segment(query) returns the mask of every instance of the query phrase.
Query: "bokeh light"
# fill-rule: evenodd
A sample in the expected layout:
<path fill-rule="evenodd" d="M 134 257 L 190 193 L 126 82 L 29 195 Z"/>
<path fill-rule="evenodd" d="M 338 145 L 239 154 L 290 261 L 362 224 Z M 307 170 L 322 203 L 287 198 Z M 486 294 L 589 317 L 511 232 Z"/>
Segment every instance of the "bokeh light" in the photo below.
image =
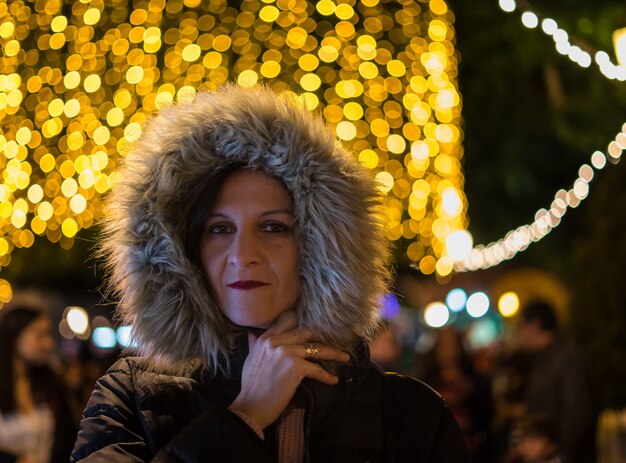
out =
<path fill-rule="evenodd" d="M 89 326 L 89 318 L 87 312 L 81 307 L 72 306 L 66 309 L 65 318 L 67 321 L 69 327 L 73 333 L 79 336 L 87 333 Z"/>
<path fill-rule="evenodd" d="M 446 297 L 446 304 L 450 310 L 454 312 L 458 312 L 462 311 L 465 307 L 467 300 L 467 294 L 463 289 L 459 288 L 455 288 L 448 293 Z"/>
<path fill-rule="evenodd" d="M 424 310 L 424 320 L 427 325 L 434 328 L 438 328 L 444 326 L 448 321 L 450 316 L 449 311 L 445 304 L 441 302 L 434 302 L 427 305 Z"/>
<path fill-rule="evenodd" d="M 106 349 L 110 349 L 115 347 L 117 343 L 116 333 L 114 329 L 110 327 L 106 326 L 100 326 L 95 328 L 94 328 L 91 339 L 94 345 L 99 348 Z"/>
<path fill-rule="evenodd" d="M 467 300 L 466 307 L 467 312 L 471 317 L 475 318 L 479 318 L 485 315 L 488 311 L 490 304 L 489 298 L 486 293 L 482 292 L 476 292 L 469 296 Z"/>
<path fill-rule="evenodd" d="M 498 301 L 498 309 L 500 313 L 503 317 L 511 317 L 515 315 L 519 309 L 520 303 L 517 293 L 511 291 L 505 293 L 501 295 Z"/>
<path fill-rule="evenodd" d="M 457 82 L 458 55 L 455 48 L 454 16 L 444 0 L 391 2 L 376 0 L 321 1 L 283 0 L 256 2 L 157 0 L 135 3 L 57 0 L 31 3 L 18 0 L 0 4 L 0 167 L 3 173 L 0 194 L 0 267 L 9 265 L 13 248 L 31 246 L 39 239 L 47 239 L 69 250 L 77 236 L 102 216 L 101 199 L 115 181 L 117 167 L 141 133 L 141 126 L 152 113 L 177 101 L 191 99 L 199 89 L 211 89 L 229 80 L 248 87 L 263 83 L 300 94 L 309 109 L 321 112 L 342 141 L 377 178 L 388 199 L 385 214 L 386 233 L 391 240 L 401 240 L 409 260 L 425 273 L 449 274 L 454 268 L 444 246 L 449 233 L 467 228 L 467 202 L 463 192 L 462 159 L 461 102 Z"/>

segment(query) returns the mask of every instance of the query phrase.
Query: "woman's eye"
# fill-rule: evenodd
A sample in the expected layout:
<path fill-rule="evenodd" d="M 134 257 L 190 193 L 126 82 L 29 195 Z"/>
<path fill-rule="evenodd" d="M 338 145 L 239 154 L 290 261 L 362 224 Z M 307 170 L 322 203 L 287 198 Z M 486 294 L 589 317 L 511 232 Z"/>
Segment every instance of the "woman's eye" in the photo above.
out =
<path fill-rule="evenodd" d="M 284 232 L 288 232 L 290 230 L 289 226 L 286 225 L 281 223 L 276 223 L 272 222 L 274 223 L 269 223 L 264 226 L 263 229 L 264 231 L 276 233 Z"/>
<path fill-rule="evenodd" d="M 214 234 L 221 234 L 228 233 L 232 230 L 231 229 L 228 225 L 224 224 L 214 224 L 216 225 L 209 226 L 207 229 L 207 233 Z"/>

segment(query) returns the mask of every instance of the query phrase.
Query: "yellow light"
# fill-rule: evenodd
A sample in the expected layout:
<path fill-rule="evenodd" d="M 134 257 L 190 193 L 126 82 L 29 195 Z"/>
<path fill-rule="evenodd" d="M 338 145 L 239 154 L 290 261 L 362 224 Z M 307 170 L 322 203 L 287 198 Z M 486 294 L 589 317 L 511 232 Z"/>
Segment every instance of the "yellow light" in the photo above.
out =
<path fill-rule="evenodd" d="M 239 75 L 237 80 L 240 85 L 244 87 L 252 87 L 256 85 L 258 81 L 258 75 L 255 71 L 251 70 L 244 70 Z"/>
<path fill-rule="evenodd" d="M 40 185 L 36 184 L 32 184 L 28 190 L 27 195 L 29 200 L 32 204 L 36 204 L 40 202 L 43 198 L 44 197 L 44 193 L 43 189 Z"/>
<path fill-rule="evenodd" d="M 501 295 L 498 301 L 498 307 L 499 311 L 503 317 L 511 317 L 515 315 L 519 309 L 520 303 L 517 293 L 511 291 L 505 293 Z"/>
<path fill-rule="evenodd" d="M 76 214 L 80 214 L 85 210 L 87 206 L 87 202 L 85 198 L 85 197 L 80 194 L 77 194 L 71 198 L 69 203 L 70 205 L 70 209 Z"/>
<path fill-rule="evenodd" d="M 394 182 L 394 178 L 388 171 L 382 171 L 377 174 L 375 178 L 378 185 L 379 189 L 385 193 L 389 192 L 393 188 Z"/>
<path fill-rule="evenodd" d="M 200 56 L 202 51 L 199 45 L 195 44 L 190 44 L 184 47 L 182 52 L 182 56 L 185 61 L 192 62 L 197 60 Z"/>
<path fill-rule="evenodd" d="M 368 149 L 364 149 L 359 155 L 359 161 L 366 167 L 370 169 L 375 168 L 378 164 L 378 157 L 375 151 Z"/>
<path fill-rule="evenodd" d="M 398 154 L 404 153 L 406 147 L 406 143 L 405 139 L 401 136 L 396 134 L 393 134 L 388 137 L 387 142 L 387 148 L 392 152 Z"/>
<path fill-rule="evenodd" d="M 280 11 L 275 6 L 271 5 L 267 5 L 262 8 L 259 13 L 259 16 L 263 21 L 268 22 L 274 22 L 278 17 L 280 13 Z"/>
<path fill-rule="evenodd" d="M 64 195 L 68 198 L 72 196 L 77 193 L 78 189 L 78 185 L 76 181 L 72 178 L 66 178 L 68 179 L 64 180 L 61 186 L 61 190 Z"/>
<path fill-rule="evenodd" d="M 9 282 L 4 279 L 0 279 L 0 302 L 7 303 L 11 301 L 13 296 L 12 288 Z M 7 252 L 2 252 L 5 247 L 2 242 L 6 243 L 6 239 L 0 238 L 0 255 L 5 255 Z M 8 243 L 7 246 L 8 249 Z"/>
<path fill-rule="evenodd" d="M 72 71 L 68 73 L 67 73 L 65 77 L 63 82 L 65 87 L 68 89 L 73 89 L 77 87 L 80 83 L 80 74 L 76 71 Z"/>
<path fill-rule="evenodd" d="M 114 107 L 109 110 L 106 116 L 107 123 L 112 127 L 115 127 L 121 125 L 124 119 L 124 113 L 122 109 L 117 107 Z M 170 96 L 170 104 L 172 98 L 170 94 L 166 94 Z M 157 108 L 160 108 L 162 106 L 157 105 Z M 161 95 L 163 94 L 158 94 Z M 158 95 L 157 98 L 158 100 Z"/>
<path fill-rule="evenodd" d="M 4 39 L 6 39 L 10 38 L 13 34 L 15 30 L 15 26 L 12 22 L 8 21 L 5 22 L 1 24 L 0 25 L 0 37 Z"/>
<path fill-rule="evenodd" d="M 52 20 L 51 24 L 51 28 L 53 32 L 63 32 L 66 28 L 68 24 L 68 20 L 67 17 L 63 16 L 57 16 Z"/>
<path fill-rule="evenodd" d="M 65 103 L 63 111 L 65 115 L 69 118 L 72 118 L 78 115 L 80 111 L 80 104 L 78 100 L 74 99 L 70 99 Z"/>
<path fill-rule="evenodd" d="M 97 91 L 101 86 L 101 80 L 99 75 L 95 74 L 90 74 L 92 75 L 87 76 L 84 81 L 84 86 L 85 90 L 89 93 L 93 93 Z"/>
<path fill-rule="evenodd" d="M 19 41 L 15 40 L 9 40 L 4 46 L 4 54 L 8 57 L 13 57 L 17 55 L 21 49 Z"/>
<path fill-rule="evenodd" d="M 612 36 L 615 53 L 617 60 L 620 65 L 626 65 L 626 26 L 625 28 L 621 28 L 614 31 Z"/>
<path fill-rule="evenodd" d="M 21 128 L 17 130 L 15 134 L 16 142 L 20 145 L 26 145 L 31 141 L 32 135 L 31 130 L 27 127 L 21 127 Z"/>
<path fill-rule="evenodd" d="M 135 84 L 139 83 L 143 78 L 144 76 L 144 71 L 142 67 L 140 66 L 132 66 L 127 70 L 126 75 L 126 79 L 128 83 Z"/>
<path fill-rule="evenodd" d="M 342 121 L 337 125 L 336 130 L 337 136 L 341 139 L 347 141 L 351 140 L 356 137 L 357 133 L 356 128 L 352 122 L 346 121 Z"/>
<path fill-rule="evenodd" d="M 61 228 L 62 232 L 65 236 L 69 238 L 73 238 L 76 234 L 78 231 L 78 226 L 76 222 L 73 218 L 66 218 L 62 223 Z"/>
<path fill-rule="evenodd" d="M 335 14 L 339 19 L 343 20 L 347 20 L 351 19 L 354 15 L 355 14 L 353 8 L 347 3 L 339 3 L 335 9 Z"/>
<path fill-rule="evenodd" d="M 392 60 L 387 63 L 387 69 L 390 75 L 397 77 L 401 77 L 405 75 L 406 71 L 406 68 L 403 62 L 398 60 Z"/>
<path fill-rule="evenodd" d="M 94 25 L 98 23 L 100 19 L 100 11 L 96 8 L 89 8 L 85 13 L 83 17 L 85 24 L 90 25 Z"/>
<path fill-rule="evenodd" d="M 49 202 L 45 201 L 41 203 L 40 203 L 37 208 L 37 216 L 41 218 L 41 219 L 45 221 L 49 220 L 53 216 L 54 212 L 54 210 L 52 206 Z"/>
<path fill-rule="evenodd" d="M 310 73 L 304 75 L 300 80 L 300 84 L 303 89 L 310 92 L 316 91 L 320 87 L 321 83 L 321 78 L 316 74 Z"/>
<path fill-rule="evenodd" d="M 343 109 L 344 114 L 346 118 L 353 121 L 361 119 L 363 116 L 363 109 L 361 105 L 355 102 L 347 102 Z"/>
<path fill-rule="evenodd" d="M 442 275 L 450 269 L 445 247 L 432 233 L 442 237 L 466 224 L 463 194 L 460 188 L 453 206 L 445 198 L 444 179 L 454 188 L 463 184 L 460 159 L 460 99 L 456 86 L 456 63 L 452 17 L 443 0 L 380 5 L 378 0 L 341 1 L 323 0 L 309 4 L 291 0 L 263 0 L 259 3 L 243 2 L 225 9 L 223 3 L 197 0 L 156 1 L 116 8 L 106 4 L 81 0 L 69 15 L 57 0 L 42 3 L 42 8 L 8 9 L 0 28 L 5 63 L 0 76 L 0 114 L 6 114 L 0 132 L 0 165 L 4 165 L 0 197 L 0 215 L 4 220 L 1 236 L 9 236 L 7 252 L 0 265 L 9 263 L 13 245 L 30 247 L 36 234 L 69 249 L 77 231 L 91 226 L 101 215 L 100 197 L 115 182 L 117 165 L 141 134 L 141 126 L 151 113 L 175 102 L 192 100 L 199 88 L 213 89 L 223 82 L 234 79 L 247 86 L 257 85 L 260 79 L 277 88 L 301 86 L 300 98 L 307 108 L 322 113 L 347 148 L 353 151 L 366 168 L 373 169 L 388 200 L 386 234 L 392 239 L 409 239 L 407 255 L 424 270 Z M 622 141 L 618 139 L 606 152 L 613 160 L 621 157 Z M 12 208 L 18 198 L 27 198 L 30 209 Z M 568 195 L 568 203 L 579 199 L 581 184 Z"/>
<path fill-rule="evenodd" d="M 129 142 L 133 142 L 139 139 L 140 135 L 141 137 L 142 130 L 140 125 L 136 123 L 129 123 L 124 130 L 124 136 Z"/>
<path fill-rule="evenodd" d="M 336 9 L 335 3 L 331 0 L 321 0 L 317 2 L 316 7 L 317 11 L 321 14 L 326 16 L 330 16 L 331 15 L 335 12 L 335 7 Z"/>

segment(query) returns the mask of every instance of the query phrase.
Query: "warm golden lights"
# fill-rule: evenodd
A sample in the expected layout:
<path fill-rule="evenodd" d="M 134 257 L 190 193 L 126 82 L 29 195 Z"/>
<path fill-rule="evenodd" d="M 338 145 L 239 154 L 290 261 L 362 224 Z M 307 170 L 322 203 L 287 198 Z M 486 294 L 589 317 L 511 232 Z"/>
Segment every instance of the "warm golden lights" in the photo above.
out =
<path fill-rule="evenodd" d="M 228 80 L 250 87 L 262 82 L 300 94 L 308 109 L 320 112 L 364 166 L 375 171 L 379 186 L 388 196 L 386 215 L 387 233 L 392 240 L 406 240 L 408 257 L 425 273 L 449 274 L 453 268 L 445 243 L 451 233 L 468 228 L 461 165 L 460 99 L 457 86 L 457 57 L 454 46 L 453 16 L 443 0 L 408 0 L 401 2 L 373 0 L 271 0 L 239 2 L 236 9 L 224 0 L 150 0 L 136 2 L 92 0 L 17 0 L 0 4 L 0 99 L 2 183 L 0 189 L 0 267 L 8 265 L 13 247 L 31 246 L 39 235 L 70 249 L 77 232 L 92 225 L 101 214 L 100 199 L 114 181 L 117 164 L 141 134 L 142 123 L 154 112 L 176 101 L 192 99 L 197 89 L 212 88 Z"/>

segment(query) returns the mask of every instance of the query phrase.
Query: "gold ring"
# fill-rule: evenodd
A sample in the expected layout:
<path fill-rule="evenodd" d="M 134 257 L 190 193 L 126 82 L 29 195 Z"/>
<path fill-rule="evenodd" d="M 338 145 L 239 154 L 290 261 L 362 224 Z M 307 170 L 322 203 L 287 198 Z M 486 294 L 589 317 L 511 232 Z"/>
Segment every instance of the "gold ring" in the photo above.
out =
<path fill-rule="evenodd" d="M 305 359 L 309 360 L 314 359 L 315 359 L 319 351 L 319 350 L 316 344 L 310 343 L 306 343 L 305 345 L 304 343 L 305 355 Z"/>

